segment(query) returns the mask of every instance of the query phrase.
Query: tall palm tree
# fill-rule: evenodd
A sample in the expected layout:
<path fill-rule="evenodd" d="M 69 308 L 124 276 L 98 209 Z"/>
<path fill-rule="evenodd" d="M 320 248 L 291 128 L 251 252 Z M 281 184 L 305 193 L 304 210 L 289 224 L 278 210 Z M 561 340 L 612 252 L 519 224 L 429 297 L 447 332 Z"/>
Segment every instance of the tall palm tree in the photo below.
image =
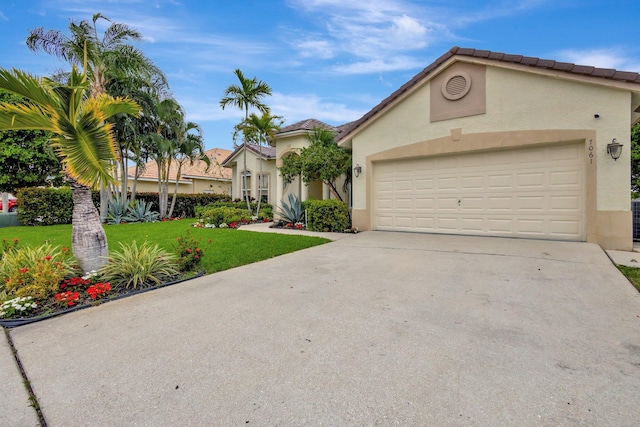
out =
<path fill-rule="evenodd" d="M 87 97 L 89 87 L 86 72 L 80 73 L 74 65 L 67 84 L 61 84 L 46 78 L 40 80 L 20 70 L 8 70 L 0 68 L 0 88 L 24 97 L 29 102 L 19 105 L 0 103 L 0 130 L 44 130 L 53 133 L 51 144 L 63 162 L 63 171 L 71 185 L 74 202 L 72 218 L 72 250 L 80 265 L 86 271 L 96 270 L 106 263 L 107 241 L 98 213 L 92 201 L 90 187 L 113 181 L 110 171 L 115 159 L 115 146 L 108 118 L 118 114 L 137 114 L 140 108 L 130 100 L 103 95 Z"/>
<path fill-rule="evenodd" d="M 273 144 L 275 139 L 275 134 L 279 131 L 284 120 L 281 116 L 272 115 L 268 112 L 265 112 L 260 116 L 252 112 L 247 120 L 239 125 L 245 138 L 245 142 L 249 142 L 258 145 L 259 149 L 259 164 L 258 187 L 258 199 L 256 211 L 256 215 L 259 215 L 260 208 L 262 197 L 262 171 L 262 144 Z"/>
<path fill-rule="evenodd" d="M 57 30 L 46 30 L 42 27 L 32 30 L 26 40 L 27 46 L 33 51 L 43 51 L 66 61 L 73 65 L 80 66 L 86 58 L 86 71 L 90 85 L 91 97 L 107 93 L 108 83 L 115 79 L 125 80 L 137 77 L 142 75 L 150 77 L 155 75 L 166 81 L 163 73 L 140 50 L 127 43 L 142 41 L 142 35 L 137 31 L 124 24 L 116 23 L 99 13 L 93 15 L 92 20 L 72 21 L 69 25 L 70 37 Z M 101 219 L 105 219 L 108 196 L 102 187 L 101 196 Z M 110 24 L 101 36 L 96 28 L 98 20 L 104 20 Z M 120 159 L 123 155 L 118 144 L 115 158 Z M 126 178 L 126 173 L 122 170 L 122 175 Z"/>
<path fill-rule="evenodd" d="M 244 110 L 245 114 L 244 122 L 249 119 L 249 109 L 254 108 L 263 113 L 268 113 L 269 109 L 267 105 L 262 102 L 263 98 L 272 94 L 272 90 L 268 84 L 254 77 L 250 79 L 244 76 L 240 69 L 236 69 L 234 73 L 238 79 L 239 85 L 233 84 L 227 87 L 223 97 L 219 103 L 223 110 L 228 106 L 232 106 Z M 251 212 L 251 208 L 249 196 L 246 186 L 246 139 L 244 142 L 243 159 L 242 188 L 249 212 Z"/>

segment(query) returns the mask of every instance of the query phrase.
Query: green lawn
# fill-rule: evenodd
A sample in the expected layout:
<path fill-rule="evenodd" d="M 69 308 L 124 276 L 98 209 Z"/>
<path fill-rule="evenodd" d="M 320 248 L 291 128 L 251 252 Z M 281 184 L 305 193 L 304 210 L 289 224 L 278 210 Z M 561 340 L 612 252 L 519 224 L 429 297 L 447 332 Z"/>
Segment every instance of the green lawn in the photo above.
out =
<path fill-rule="evenodd" d="M 617 265 L 618 268 L 636 288 L 640 293 L 640 268 L 630 267 L 625 266 L 621 265 Z"/>
<path fill-rule="evenodd" d="M 110 251 L 117 250 L 120 242 L 130 242 L 135 240 L 139 243 L 146 241 L 156 243 L 163 248 L 173 252 L 177 238 L 189 232 L 196 240 L 200 239 L 200 246 L 204 254 L 200 266 L 208 273 L 216 272 L 266 259 L 329 242 L 329 240 L 317 237 L 254 232 L 231 229 L 216 229 L 194 228 L 190 225 L 196 220 L 190 219 L 151 223 L 136 223 L 104 226 L 107 236 Z M 43 244 L 47 242 L 57 246 L 71 248 L 71 224 L 41 227 L 9 227 L 0 229 L 0 240 L 18 238 L 20 247 Z"/>

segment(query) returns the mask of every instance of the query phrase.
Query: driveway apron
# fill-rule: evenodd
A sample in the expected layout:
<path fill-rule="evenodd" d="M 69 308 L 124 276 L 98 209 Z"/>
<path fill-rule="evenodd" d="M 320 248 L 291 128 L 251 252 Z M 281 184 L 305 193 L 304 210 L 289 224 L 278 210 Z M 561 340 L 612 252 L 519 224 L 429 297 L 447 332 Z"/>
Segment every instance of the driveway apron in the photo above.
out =
<path fill-rule="evenodd" d="M 411 425 L 466 426 L 528 425 L 637 426 L 640 419 L 640 296 L 596 244 L 402 233 L 365 232 L 331 243 L 194 280 L 12 330 L 11 336 L 49 426 L 186 426 Z"/>

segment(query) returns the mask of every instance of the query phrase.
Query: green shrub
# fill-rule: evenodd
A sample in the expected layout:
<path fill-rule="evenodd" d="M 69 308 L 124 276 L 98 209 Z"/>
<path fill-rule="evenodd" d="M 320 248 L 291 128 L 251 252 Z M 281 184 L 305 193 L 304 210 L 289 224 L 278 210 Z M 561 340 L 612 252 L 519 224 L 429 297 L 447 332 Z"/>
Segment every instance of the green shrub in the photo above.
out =
<path fill-rule="evenodd" d="M 202 250 L 201 239 L 196 240 L 187 230 L 184 236 L 178 237 L 176 241 L 177 262 L 181 272 L 187 272 L 196 270 L 204 254 Z"/>
<path fill-rule="evenodd" d="M 205 224 L 213 224 L 217 226 L 223 223 L 228 225 L 235 222 L 250 222 L 250 215 L 248 210 L 234 207 L 218 207 L 211 205 L 208 206 L 196 208 L 196 218 L 201 222 Z"/>
<path fill-rule="evenodd" d="M 175 256 L 156 245 L 145 242 L 139 248 L 135 240 L 129 245 L 120 242 L 120 251 L 113 251 L 110 255 L 107 263 L 99 272 L 102 276 L 102 280 L 110 283 L 114 286 L 122 286 L 135 288 L 142 286 L 160 284 L 178 276 L 179 270 Z"/>
<path fill-rule="evenodd" d="M 60 188 L 24 188 L 19 190 L 16 194 L 19 203 L 18 218 L 21 224 L 31 226 L 63 224 L 70 224 L 72 219 L 73 201 L 71 189 L 67 187 Z"/>
<path fill-rule="evenodd" d="M 57 292 L 59 283 L 64 279 L 75 275 L 77 272 L 75 259 L 69 255 L 69 251 L 65 248 L 61 250 L 57 247 L 52 247 L 49 243 L 41 246 L 7 250 L 3 255 L 0 265 L 0 291 L 5 290 L 9 296 L 25 297 L 30 296 L 36 299 L 46 299 Z"/>
<path fill-rule="evenodd" d="M 204 207 L 228 207 L 241 209 L 246 210 L 246 202 L 241 200 L 237 201 L 222 201 L 211 203 Z M 259 215 L 259 219 L 264 219 L 273 220 L 273 205 L 266 203 L 261 203 Z M 253 213 L 255 214 L 257 207 L 257 202 L 251 202 L 250 205 Z"/>
<path fill-rule="evenodd" d="M 329 200 L 308 200 L 303 203 L 303 208 L 307 213 L 307 221 L 306 228 L 311 231 L 332 232 L 342 232 L 350 227 L 350 220 L 347 204 L 335 199 Z"/>

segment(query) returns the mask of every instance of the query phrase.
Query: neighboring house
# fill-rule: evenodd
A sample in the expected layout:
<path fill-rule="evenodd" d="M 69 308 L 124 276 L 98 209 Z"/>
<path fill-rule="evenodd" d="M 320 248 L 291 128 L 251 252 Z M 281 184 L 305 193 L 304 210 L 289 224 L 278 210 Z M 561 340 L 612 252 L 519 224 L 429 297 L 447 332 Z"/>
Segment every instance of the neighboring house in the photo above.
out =
<path fill-rule="evenodd" d="M 196 161 L 192 166 L 188 160 L 182 166 L 180 180 L 178 184 L 178 193 L 189 194 L 205 193 L 226 194 L 231 194 L 232 179 L 231 170 L 222 166 L 222 161 L 231 154 L 230 150 L 215 148 L 203 152 L 210 160 L 210 166 L 207 171 L 206 162 Z M 158 169 L 156 161 L 151 161 L 146 164 L 137 180 L 136 192 L 158 192 Z M 169 195 L 174 192 L 178 166 L 177 161 L 172 161 L 169 177 Z M 135 167 L 128 168 L 129 186 L 131 188 L 135 172 Z"/>
<path fill-rule="evenodd" d="M 354 169 L 360 172 L 352 184 L 353 224 L 360 229 L 532 238 L 594 242 L 606 249 L 632 250 L 632 221 L 630 209 L 630 128 L 640 117 L 640 74 L 486 51 L 454 47 L 354 123 L 349 124 L 337 138 L 340 145 L 352 148 Z M 614 160 L 607 151 L 623 143 L 620 159 Z"/>
<path fill-rule="evenodd" d="M 275 162 L 276 149 L 273 147 L 258 146 L 253 144 L 246 144 L 242 144 L 232 152 L 222 161 L 222 165 L 230 170 L 233 183 L 230 193 L 233 199 L 244 199 L 246 191 L 250 197 L 257 200 L 260 193 L 264 202 L 275 204 L 276 198 L 273 187 L 277 173 Z M 245 152 L 246 154 L 246 170 L 244 169 L 245 163 Z M 243 182 L 243 171 L 246 178 Z"/>

